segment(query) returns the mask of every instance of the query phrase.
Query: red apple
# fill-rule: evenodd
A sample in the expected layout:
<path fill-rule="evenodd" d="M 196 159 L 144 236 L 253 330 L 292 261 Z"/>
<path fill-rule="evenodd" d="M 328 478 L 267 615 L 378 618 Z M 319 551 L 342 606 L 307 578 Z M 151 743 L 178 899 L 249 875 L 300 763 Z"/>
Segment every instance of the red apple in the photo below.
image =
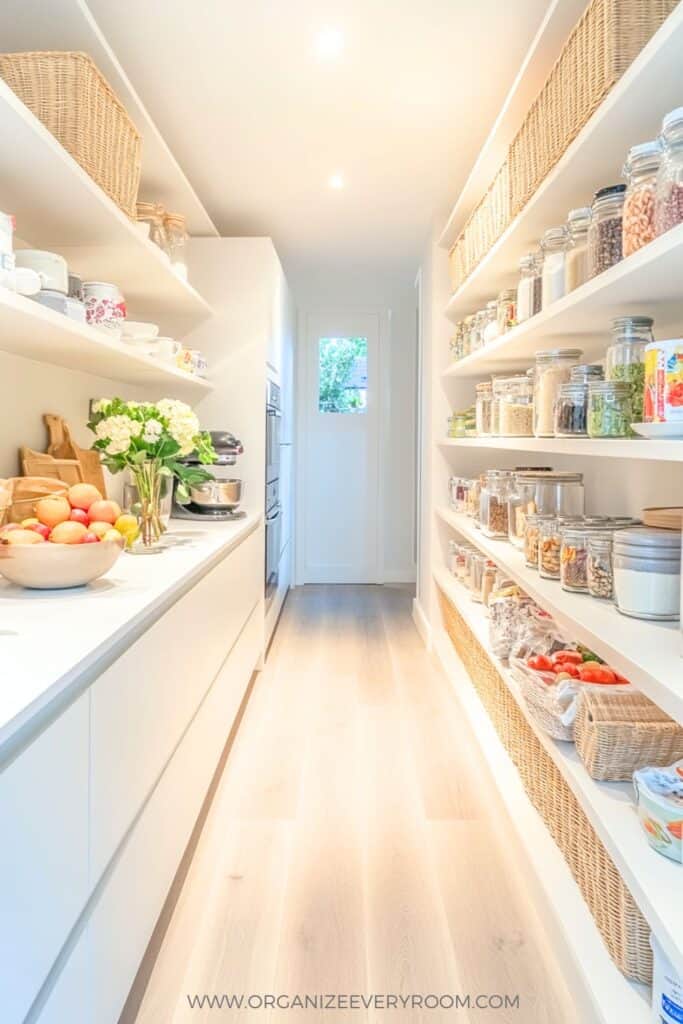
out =
<path fill-rule="evenodd" d="M 83 509 L 79 507 L 73 507 L 70 516 L 70 520 L 73 521 L 78 522 L 84 525 L 88 525 L 88 516 L 87 512 Z"/>
<path fill-rule="evenodd" d="M 54 527 L 50 535 L 50 542 L 61 544 L 76 544 L 80 543 L 87 532 L 86 528 L 83 524 L 71 521 L 66 521 Z"/>
<path fill-rule="evenodd" d="M 79 483 L 70 487 L 68 491 L 68 499 L 72 507 L 77 509 L 88 510 L 95 501 L 102 500 L 102 495 L 94 485 L 86 483 Z"/>
<path fill-rule="evenodd" d="M 93 543 L 99 543 L 100 539 L 97 535 L 91 532 L 86 532 L 82 538 L 80 542 L 84 544 Z"/>
<path fill-rule="evenodd" d="M 34 523 L 36 524 L 31 524 L 26 527 L 27 530 L 31 530 L 38 533 L 42 536 L 44 540 L 48 540 L 50 536 L 51 532 L 50 528 L 44 524 L 40 523 Z"/>
<path fill-rule="evenodd" d="M 49 527 L 52 528 L 63 522 L 68 521 L 71 513 L 71 506 L 65 497 L 55 495 L 43 498 L 36 502 L 34 509 L 36 516 L 40 522 Z"/>
<path fill-rule="evenodd" d="M 116 502 L 109 500 L 97 500 L 92 503 L 88 510 L 89 523 L 98 522 L 106 522 L 113 525 L 121 514 L 121 510 L 119 506 Z"/>

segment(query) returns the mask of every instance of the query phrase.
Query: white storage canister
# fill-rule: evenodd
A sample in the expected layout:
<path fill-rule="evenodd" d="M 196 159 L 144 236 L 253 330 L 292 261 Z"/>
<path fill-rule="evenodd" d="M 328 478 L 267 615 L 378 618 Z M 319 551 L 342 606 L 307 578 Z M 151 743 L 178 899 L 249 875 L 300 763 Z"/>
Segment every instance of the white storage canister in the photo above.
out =
<path fill-rule="evenodd" d="M 657 1024 L 681 1024 L 683 1020 L 683 980 L 669 959 L 655 935 L 651 933 L 650 942 L 654 957 L 654 963 L 652 997 L 653 1022 Z"/>
<path fill-rule="evenodd" d="M 675 531 L 643 527 L 618 531 L 614 536 L 613 557 L 615 601 L 617 608 L 622 614 L 644 619 L 670 621 L 678 620 L 680 616 L 681 562 L 681 534 Z"/>

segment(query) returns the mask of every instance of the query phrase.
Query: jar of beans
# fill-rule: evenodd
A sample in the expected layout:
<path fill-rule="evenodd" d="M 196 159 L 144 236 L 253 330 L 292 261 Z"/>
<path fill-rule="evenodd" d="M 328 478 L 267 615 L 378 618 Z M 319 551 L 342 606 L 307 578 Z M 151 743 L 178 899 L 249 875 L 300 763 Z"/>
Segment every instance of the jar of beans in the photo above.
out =
<path fill-rule="evenodd" d="M 612 536 L 611 534 L 596 533 L 589 535 L 587 554 L 587 581 L 589 594 L 594 597 L 607 600 L 611 600 L 613 596 Z"/>
<path fill-rule="evenodd" d="M 663 119 L 661 137 L 664 149 L 657 177 L 655 211 L 655 224 L 656 234 L 660 235 L 683 221 L 683 107 L 679 107 L 666 115 Z"/>
<path fill-rule="evenodd" d="M 514 477 L 513 473 L 505 470 L 491 470 L 486 473 L 486 481 L 482 489 L 480 499 L 480 521 L 482 532 L 492 538 L 508 538 L 508 499 Z"/>
<path fill-rule="evenodd" d="M 589 268 L 589 277 L 592 278 L 620 262 L 623 257 L 622 242 L 623 227 L 622 218 L 626 186 L 622 184 L 604 187 L 595 193 L 591 209 L 591 223 L 588 234 Z"/>
<path fill-rule="evenodd" d="M 662 148 L 659 141 L 652 141 L 632 147 L 628 154 L 623 172 L 627 182 L 623 214 L 623 256 L 627 257 L 655 238 L 655 201 L 657 174 L 661 160 Z"/>

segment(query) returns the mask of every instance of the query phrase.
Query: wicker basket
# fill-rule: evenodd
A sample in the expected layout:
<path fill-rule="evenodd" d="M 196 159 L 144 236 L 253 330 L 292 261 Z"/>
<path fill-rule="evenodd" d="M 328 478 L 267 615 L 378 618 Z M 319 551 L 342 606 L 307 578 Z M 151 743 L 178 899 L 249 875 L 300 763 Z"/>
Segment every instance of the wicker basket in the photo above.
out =
<path fill-rule="evenodd" d="M 140 138 L 126 111 L 88 54 L 76 52 L 27 52 L 0 54 L 0 76 L 97 184 L 129 217 L 134 218 L 140 177 Z"/>
<path fill-rule="evenodd" d="M 520 659 L 510 658 L 510 669 L 517 683 L 530 715 L 542 730 L 554 739 L 569 741 L 574 741 L 574 720 L 567 724 L 565 719 L 570 705 L 576 700 L 576 687 L 568 699 L 563 700 L 558 697 L 558 686 L 545 683 Z"/>
<path fill-rule="evenodd" d="M 472 272 L 506 229 L 511 219 L 511 195 L 509 166 L 506 160 L 499 170 L 485 194 L 472 212 L 449 254 L 451 283 L 454 292 Z"/>
<path fill-rule="evenodd" d="M 612 958 L 624 976 L 650 985 L 652 977 L 652 953 L 649 942 L 650 929 L 623 880 L 565 780 L 535 735 L 489 656 L 444 593 L 438 590 L 445 627 L 500 738 L 517 768 L 528 795 L 563 854 L 588 906 Z"/>
<path fill-rule="evenodd" d="M 575 737 L 577 750 L 586 769 L 593 779 L 604 781 L 625 781 L 631 779 L 634 771 L 645 766 L 665 766 L 683 757 L 683 728 L 670 718 L 650 700 L 640 693 L 587 692 L 582 694 L 575 726 Z"/>
<path fill-rule="evenodd" d="M 592 0 L 570 36 L 541 91 L 532 105 L 509 151 L 512 218 L 520 211 L 641 50 L 677 5 L 678 0 Z"/>

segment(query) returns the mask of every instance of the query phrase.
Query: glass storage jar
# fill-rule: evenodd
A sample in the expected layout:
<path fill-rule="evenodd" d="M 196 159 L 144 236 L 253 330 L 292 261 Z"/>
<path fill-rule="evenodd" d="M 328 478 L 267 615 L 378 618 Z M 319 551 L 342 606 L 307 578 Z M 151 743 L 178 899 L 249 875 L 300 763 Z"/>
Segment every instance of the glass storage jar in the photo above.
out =
<path fill-rule="evenodd" d="M 495 563 L 491 560 L 487 560 L 484 565 L 481 588 L 481 600 L 485 607 L 488 607 L 490 596 L 494 589 L 497 575 L 497 568 Z"/>
<path fill-rule="evenodd" d="M 487 536 L 493 538 L 507 538 L 508 532 L 508 498 L 513 479 L 513 473 L 505 470 L 490 470 L 485 475 L 486 479 L 480 495 L 480 520 L 482 532 Z"/>
<path fill-rule="evenodd" d="M 520 323 L 530 318 L 534 312 L 534 281 L 536 274 L 536 254 L 528 254 L 521 259 L 519 264 L 520 278 L 517 289 L 516 304 L 516 310 L 517 322 Z"/>
<path fill-rule="evenodd" d="M 562 516 L 553 516 L 541 520 L 538 556 L 538 567 L 539 573 L 543 578 L 560 579 L 561 532 L 563 528 L 574 525 L 579 525 L 582 521 L 582 517 Z"/>
<path fill-rule="evenodd" d="M 566 258 L 569 241 L 569 236 L 565 226 L 549 229 L 545 232 L 541 244 L 543 255 L 542 280 L 542 295 L 541 304 L 543 309 L 564 296 L 565 292 L 565 280 Z"/>
<path fill-rule="evenodd" d="M 516 311 L 516 289 L 507 289 L 500 292 L 497 299 L 497 322 L 499 335 L 503 334 L 514 326 L 517 322 Z"/>
<path fill-rule="evenodd" d="M 631 409 L 631 389 L 629 383 L 618 381 L 595 381 L 588 385 L 587 431 L 590 438 L 623 438 L 631 436 L 631 424 L 633 420 Z"/>
<path fill-rule="evenodd" d="M 555 406 L 554 419 L 554 432 L 556 437 L 571 436 L 587 436 L 587 405 L 588 387 L 584 384 L 570 381 L 561 385 Z"/>
<path fill-rule="evenodd" d="M 625 316 L 616 318 L 612 322 L 612 343 L 606 353 L 606 377 L 608 381 L 621 381 L 629 384 L 633 422 L 642 422 L 645 376 L 645 347 L 654 342 L 653 329 L 653 318 L 645 316 Z"/>
<path fill-rule="evenodd" d="M 451 574 L 455 576 L 457 573 L 457 554 L 459 545 L 455 541 L 451 540 L 448 544 L 448 567 Z"/>
<path fill-rule="evenodd" d="M 527 567 L 537 570 L 539 569 L 539 555 L 541 535 L 541 524 L 554 518 L 554 516 L 539 514 L 541 513 L 527 513 L 524 522 L 524 547 L 525 563 Z"/>
<path fill-rule="evenodd" d="M 188 275 L 187 264 L 187 248 L 188 236 L 185 216 L 177 213 L 167 213 L 164 218 L 164 226 L 167 243 L 167 250 L 174 271 L 181 279 L 186 280 Z"/>
<path fill-rule="evenodd" d="M 472 314 L 464 318 L 461 325 L 462 333 L 461 345 L 463 358 L 467 356 L 471 353 L 471 337 L 475 316 Z"/>
<path fill-rule="evenodd" d="M 657 176 L 655 208 L 655 234 L 660 235 L 683 221 L 683 107 L 679 107 L 668 113 L 663 119 L 661 137 L 663 152 Z"/>
<path fill-rule="evenodd" d="M 587 577 L 588 591 L 593 597 L 612 601 L 613 595 L 612 534 L 596 532 L 589 535 L 588 540 L 587 567 Z"/>
<path fill-rule="evenodd" d="M 456 512 L 461 513 L 465 512 L 467 487 L 469 481 L 465 478 L 459 477 L 451 477 L 449 480 L 449 496 L 451 505 Z"/>
<path fill-rule="evenodd" d="M 533 382 L 525 375 L 501 379 L 499 393 L 500 397 L 499 414 L 499 436 L 505 437 L 528 436 L 533 436 Z"/>
<path fill-rule="evenodd" d="M 623 227 L 622 222 L 623 206 L 626 186 L 623 184 L 604 187 L 595 193 L 591 211 L 591 222 L 588 234 L 589 264 L 589 277 L 592 278 L 620 262 L 623 257 L 622 242 Z"/>
<path fill-rule="evenodd" d="M 475 392 L 476 392 L 475 411 L 477 436 L 486 437 L 491 435 L 491 421 L 492 411 L 493 389 L 491 381 L 485 381 L 476 385 Z"/>
<path fill-rule="evenodd" d="M 515 473 L 514 483 L 508 500 L 509 516 L 509 528 L 508 535 L 511 542 L 520 548 L 524 544 L 525 521 L 529 514 L 582 516 L 584 511 L 584 487 L 582 474 L 538 468 L 534 470 Z"/>
<path fill-rule="evenodd" d="M 475 549 L 472 549 L 467 552 L 466 559 L 466 583 L 471 593 L 472 600 L 481 600 L 481 586 L 484 567 L 487 560 L 485 556 Z"/>
<path fill-rule="evenodd" d="M 596 524 L 592 525 L 587 521 L 582 524 L 572 525 L 567 525 L 561 528 L 560 566 L 560 576 L 562 589 L 572 592 L 588 592 L 588 548 L 589 540 L 592 534 L 604 527 Z"/>
<path fill-rule="evenodd" d="M 486 310 L 480 310 L 475 313 L 470 326 L 469 345 L 469 352 L 473 353 L 479 350 L 483 344 L 483 330 L 486 314 Z"/>
<path fill-rule="evenodd" d="M 500 334 L 500 331 L 497 316 L 497 300 L 492 300 L 488 302 L 484 313 L 482 341 L 485 346 L 495 341 Z"/>
<path fill-rule="evenodd" d="M 662 153 L 661 143 L 657 140 L 634 146 L 629 150 L 623 171 L 626 181 L 626 189 L 623 213 L 623 239 L 622 244 L 624 257 L 628 256 L 656 238 L 655 217 L 656 182 Z"/>
<path fill-rule="evenodd" d="M 149 239 L 166 253 L 168 250 L 168 242 L 164 223 L 165 211 L 163 205 L 157 203 L 145 202 L 138 202 L 136 209 L 136 220 L 143 223 L 149 224 Z"/>
<path fill-rule="evenodd" d="M 534 380 L 533 411 L 533 434 L 538 437 L 554 437 L 554 409 L 561 385 L 569 381 L 572 367 L 577 363 L 582 353 L 577 349 L 556 349 L 536 353 Z"/>
<path fill-rule="evenodd" d="M 584 283 L 588 280 L 588 235 L 591 219 L 591 207 L 575 208 L 569 212 L 567 220 L 568 241 L 565 265 L 565 293 L 567 294 Z"/>
<path fill-rule="evenodd" d="M 604 379 L 604 367 L 600 364 L 577 364 L 571 368 L 570 379 L 570 383 L 579 383 L 586 384 L 593 380 L 600 380 Z"/>
<path fill-rule="evenodd" d="M 484 474 L 470 480 L 470 486 L 468 490 L 466 514 L 478 523 L 480 511 L 480 502 L 481 488 Z"/>

